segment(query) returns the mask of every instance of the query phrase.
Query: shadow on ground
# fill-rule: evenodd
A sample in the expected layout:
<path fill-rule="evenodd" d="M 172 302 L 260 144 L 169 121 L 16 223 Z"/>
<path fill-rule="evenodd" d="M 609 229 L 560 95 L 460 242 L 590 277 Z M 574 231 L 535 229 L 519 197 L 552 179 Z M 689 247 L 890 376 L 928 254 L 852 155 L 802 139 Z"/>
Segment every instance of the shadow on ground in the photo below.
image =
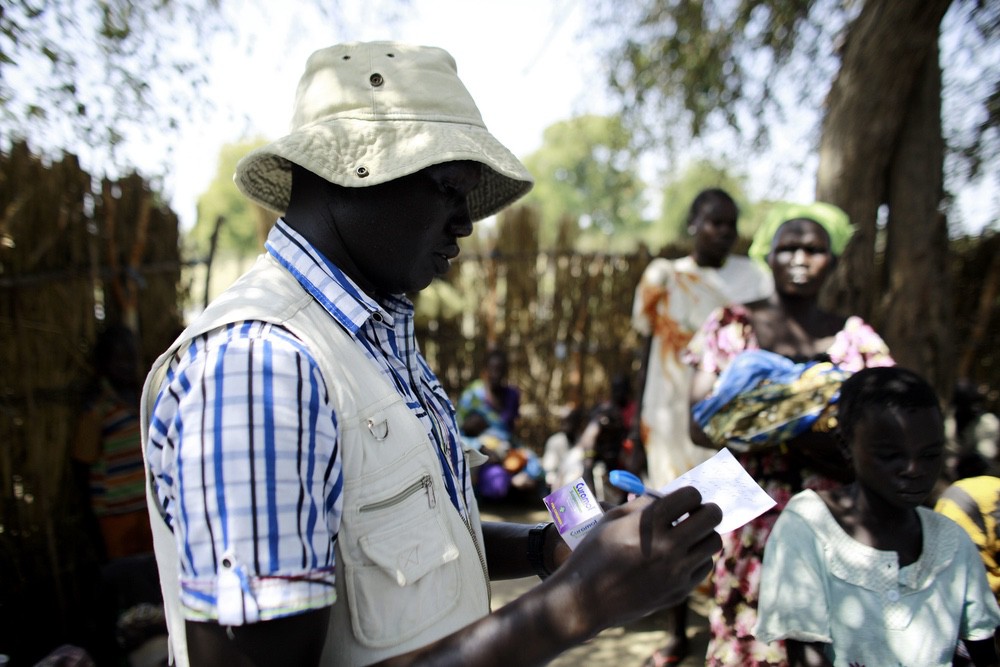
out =
<path fill-rule="evenodd" d="M 586 643 L 566 652 L 550 663 L 550 667 L 640 667 L 648 656 L 667 640 L 665 613 L 657 613 L 625 628 L 609 628 Z M 709 602 L 697 591 L 692 597 L 688 631 L 690 650 L 688 657 L 676 665 L 683 667 L 702 667 L 708 638 L 707 611 Z M 481 504 L 480 510 L 484 521 L 510 521 L 533 524 L 548 519 L 547 514 L 539 501 L 537 507 L 530 503 L 503 504 L 499 503 Z M 529 578 L 495 582 L 492 587 L 493 597 L 493 608 L 497 609 L 538 583 L 537 578 Z"/>

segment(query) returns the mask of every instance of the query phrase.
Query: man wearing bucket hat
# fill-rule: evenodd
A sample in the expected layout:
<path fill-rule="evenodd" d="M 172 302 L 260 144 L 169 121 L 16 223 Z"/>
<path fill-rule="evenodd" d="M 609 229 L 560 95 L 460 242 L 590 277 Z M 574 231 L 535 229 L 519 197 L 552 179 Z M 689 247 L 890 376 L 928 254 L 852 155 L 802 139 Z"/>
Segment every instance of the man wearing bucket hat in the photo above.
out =
<path fill-rule="evenodd" d="M 185 664 L 335 665 L 424 663 L 466 665 L 540 664 L 604 628 L 632 620 L 681 600 L 710 569 L 720 511 L 688 487 L 654 503 L 645 498 L 610 512 L 571 555 L 552 527 L 481 523 L 469 480 L 476 453 L 463 450 L 451 403 L 416 347 L 409 294 L 446 272 L 474 221 L 501 210 L 531 188 L 531 178 L 517 159 L 488 132 L 449 55 L 440 49 L 379 42 L 338 45 L 312 54 L 299 84 L 291 134 L 248 155 L 237 167 L 236 183 L 248 197 L 281 213 L 256 264 L 197 318 L 153 366 L 144 389 L 144 449 L 150 474 L 148 498 L 174 661 Z M 528 576 L 553 576 L 491 615 L 489 579 Z"/>

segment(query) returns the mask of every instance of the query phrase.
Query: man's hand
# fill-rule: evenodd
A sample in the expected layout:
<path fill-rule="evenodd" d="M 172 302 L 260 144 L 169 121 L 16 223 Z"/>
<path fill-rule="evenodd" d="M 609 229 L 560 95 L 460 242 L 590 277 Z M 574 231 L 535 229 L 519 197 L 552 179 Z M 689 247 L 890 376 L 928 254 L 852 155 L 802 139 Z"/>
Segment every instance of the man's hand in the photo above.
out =
<path fill-rule="evenodd" d="M 656 501 L 643 497 L 609 511 L 548 582 L 554 588 L 571 580 L 577 598 L 575 608 L 582 616 L 577 620 L 595 632 L 610 626 L 625 624 L 660 609 L 674 606 L 686 598 L 692 589 L 707 576 L 712 566 L 712 555 L 721 549 L 721 539 L 714 529 L 723 516 L 716 504 L 701 504 L 701 494 L 692 487 L 684 487 Z M 686 514 L 690 515 L 675 525 L 675 521 Z"/>

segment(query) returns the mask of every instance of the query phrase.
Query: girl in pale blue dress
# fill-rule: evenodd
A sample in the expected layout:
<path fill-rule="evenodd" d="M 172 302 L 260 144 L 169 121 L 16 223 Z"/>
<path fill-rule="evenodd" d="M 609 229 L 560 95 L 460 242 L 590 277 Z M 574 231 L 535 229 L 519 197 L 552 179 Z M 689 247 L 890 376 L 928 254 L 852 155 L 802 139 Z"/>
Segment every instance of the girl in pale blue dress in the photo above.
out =
<path fill-rule="evenodd" d="M 943 417 L 935 391 L 915 373 L 898 367 L 864 369 L 843 382 L 838 408 L 839 428 L 855 473 L 855 482 L 830 490 L 804 490 L 791 499 L 776 522 L 766 546 L 760 584 L 758 619 L 754 633 L 760 643 L 784 640 L 790 665 L 869 667 L 893 665 L 951 666 L 960 639 L 964 642 L 975 665 L 997 665 L 994 631 L 1000 624 L 1000 610 L 989 588 L 981 559 L 968 535 L 955 523 L 922 505 L 940 476 L 944 450 Z"/>

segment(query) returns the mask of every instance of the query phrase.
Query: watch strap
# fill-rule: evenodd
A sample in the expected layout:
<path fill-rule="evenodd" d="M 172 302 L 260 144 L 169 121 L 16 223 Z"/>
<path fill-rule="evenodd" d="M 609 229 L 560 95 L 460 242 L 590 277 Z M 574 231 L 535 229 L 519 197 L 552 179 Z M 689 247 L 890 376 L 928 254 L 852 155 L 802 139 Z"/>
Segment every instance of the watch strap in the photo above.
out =
<path fill-rule="evenodd" d="M 528 536 L 527 553 L 527 557 L 533 571 L 541 580 L 544 580 L 553 573 L 547 569 L 545 565 L 544 551 L 545 541 L 545 533 L 547 528 L 553 524 L 550 522 L 540 522 L 529 530 Z"/>

